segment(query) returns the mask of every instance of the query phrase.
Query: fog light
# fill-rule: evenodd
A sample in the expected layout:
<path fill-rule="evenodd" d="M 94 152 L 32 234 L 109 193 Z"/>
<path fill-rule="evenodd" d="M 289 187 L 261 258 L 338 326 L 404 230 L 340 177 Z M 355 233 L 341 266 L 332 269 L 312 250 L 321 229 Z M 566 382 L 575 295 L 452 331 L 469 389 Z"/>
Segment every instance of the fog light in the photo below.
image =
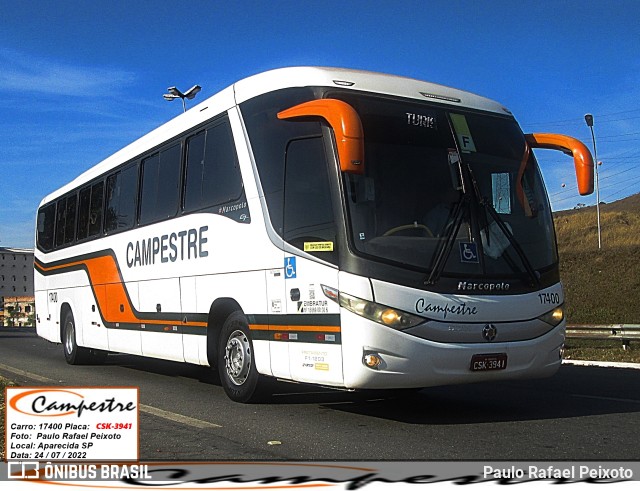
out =
<path fill-rule="evenodd" d="M 380 366 L 382 362 L 382 360 L 377 354 L 369 353 L 364 355 L 363 359 L 363 363 L 368 367 L 374 369 Z"/>

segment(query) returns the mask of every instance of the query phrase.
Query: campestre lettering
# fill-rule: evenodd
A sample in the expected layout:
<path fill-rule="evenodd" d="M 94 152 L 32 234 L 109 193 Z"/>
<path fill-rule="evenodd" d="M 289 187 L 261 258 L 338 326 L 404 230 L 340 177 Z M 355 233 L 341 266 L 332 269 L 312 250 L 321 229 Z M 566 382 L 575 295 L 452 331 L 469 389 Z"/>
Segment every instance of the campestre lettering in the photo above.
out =
<path fill-rule="evenodd" d="M 467 306 L 465 302 L 458 304 L 447 304 L 443 305 L 428 303 L 423 297 L 417 300 L 415 308 L 416 312 L 420 314 L 424 313 L 428 314 L 430 313 L 441 314 L 444 320 L 449 313 L 459 316 L 475 316 L 478 312 L 477 307 L 473 306 Z"/>
<path fill-rule="evenodd" d="M 207 244 L 209 240 L 206 236 L 209 226 L 203 226 L 197 229 L 194 228 L 139 240 L 135 242 L 129 242 L 126 247 L 126 263 L 129 268 L 153 265 L 157 263 L 165 263 L 195 259 L 208 256 Z"/>
<path fill-rule="evenodd" d="M 110 413 L 115 411 L 122 412 L 134 411 L 137 407 L 131 402 L 124 403 L 116 402 L 114 398 L 107 399 L 102 402 L 93 402 L 87 403 L 83 400 L 76 404 L 66 402 L 52 401 L 48 400 L 44 394 L 35 398 L 31 405 L 32 414 L 42 414 L 50 413 L 54 415 L 58 415 L 62 412 L 69 414 L 75 413 L 79 418 L 84 411 L 95 412 L 106 412 Z M 42 434 L 38 433 L 38 438 L 46 438 L 57 439 L 61 437 L 57 434 Z"/>

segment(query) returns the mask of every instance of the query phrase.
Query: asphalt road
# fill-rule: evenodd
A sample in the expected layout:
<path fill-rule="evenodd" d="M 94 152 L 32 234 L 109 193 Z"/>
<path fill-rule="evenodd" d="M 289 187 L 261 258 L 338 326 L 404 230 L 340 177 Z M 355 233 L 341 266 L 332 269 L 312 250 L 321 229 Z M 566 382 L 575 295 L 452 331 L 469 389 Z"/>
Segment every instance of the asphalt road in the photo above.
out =
<path fill-rule="evenodd" d="M 431 388 L 417 392 L 385 393 L 373 392 L 351 393 L 293 384 L 277 383 L 273 385 L 274 395 L 267 403 L 256 405 L 236 404 L 227 399 L 213 371 L 208 368 L 125 355 L 110 355 L 103 366 L 70 366 L 65 363 L 61 347 L 38 338 L 32 328 L 0 328 L 0 374 L 21 385 L 136 386 L 140 388 L 140 459 L 144 461 L 305 460 L 640 460 L 640 370 L 563 365 L 558 374 L 550 379 Z"/>

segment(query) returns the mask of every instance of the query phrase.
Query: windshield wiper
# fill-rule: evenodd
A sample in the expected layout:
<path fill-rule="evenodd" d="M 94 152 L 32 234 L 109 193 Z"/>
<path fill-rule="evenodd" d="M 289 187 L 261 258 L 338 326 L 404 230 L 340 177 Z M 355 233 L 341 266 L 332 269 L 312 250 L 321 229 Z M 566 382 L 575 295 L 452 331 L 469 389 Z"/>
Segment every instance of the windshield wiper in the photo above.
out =
<path fill-rule="evenodd" d="M 491 216 L 511 245 L 520 259 L 534 285 L 540 286 L 540 280 L 539 276 L 531 264 L 526 254 L 513 234 L 505 222 L 496 211 L 492 204 L 484 197 L 480 199 L 480 204 L 489 214 Z M 486 231 L 488 242 L 490 235 L 488 225 Z"/>
<path fill-rule="evenodd" d="M 471 208 L 471 200 L 470 193 L 465 193 L 456 204 L 452 213 L 449 231 L 441 242 L 430 274 L 426 281 L 427 286 L 435 284 L 441 276 L 455 243 L 456 238 L 463 221 L 464 210 Z M 467 167 L 468 174 L 473 186 L 476 201 L 491 217 L 515 251 L 525 269 L 530 280 L 535 286 L 540 286 L 540 279 L 524 251 L 510 229 L 489 201 L 480 194 L 474 174 L 471 168 Z M 508 260 L 508 255 L 503 258 L 515 272 L 522 272 L 512 260 Z M 484 221 L 487 244 L 489 244 L 491 236 L 488 220 Z M 479 243 L 481 259 L 485 253 L 482 241 Z M 484 261 L 480 261 L 483 270 Z"/>
<path fill-rule="evenodd" d="M 447 260 L 450 254 L 463 221 L 463 213 L 469 204 L 469 198 L 465 193 L 456 204 L 451 214 L 451 222 L 449 222 L 449 230 L 445 237 L 440 241 L 439 246 L 431 272 L 425 284 L 432 285 L 438 281 L 443 271 Z"/>
<path fill-rule="evenodd" d="M 496 211 L 490 201 L 481 195 L 474 172 L 468 163 L 466 169 L 471 180 L 478 204 L 486 210 L 500 229 L 520 259 L 533 285 L 540 286 L 540 280 L 538 275 L 532 266 L 526 254 L 515 237 L 510 229 Z M 485 216 L 486 227 L 487 247 L 489 244 L 491 233 L 489 224 Z M 512 262 L 505 260 L 512 268 L 516 273 L 516 266 Z M 485 253 L 483 246 L 481 256 Z"/>

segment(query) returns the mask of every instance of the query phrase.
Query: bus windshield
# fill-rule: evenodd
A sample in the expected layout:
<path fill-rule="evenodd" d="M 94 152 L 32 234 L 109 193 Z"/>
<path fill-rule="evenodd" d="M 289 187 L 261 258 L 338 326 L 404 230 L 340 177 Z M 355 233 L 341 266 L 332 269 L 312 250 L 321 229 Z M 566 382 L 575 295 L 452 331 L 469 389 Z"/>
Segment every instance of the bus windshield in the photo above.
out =
<path fill-rule="evenodd" d="M 520 278 L 533 286 L 541 272 L 554 266 L 558 260 L 551 212 L 539 169 L 516 122 L 510 117 L 397 99 L 340 93 L 330 95 L 349 103 L 358 111 L 363 125 L 365 141 L 365 175 L 344 174 L 345 197 L 350 222 L 351 240 L 356 252 L 375 260 L 392 263 L 427 273 L 432 284 L 441 276 L 473 278 L 482 277 Z"/>

